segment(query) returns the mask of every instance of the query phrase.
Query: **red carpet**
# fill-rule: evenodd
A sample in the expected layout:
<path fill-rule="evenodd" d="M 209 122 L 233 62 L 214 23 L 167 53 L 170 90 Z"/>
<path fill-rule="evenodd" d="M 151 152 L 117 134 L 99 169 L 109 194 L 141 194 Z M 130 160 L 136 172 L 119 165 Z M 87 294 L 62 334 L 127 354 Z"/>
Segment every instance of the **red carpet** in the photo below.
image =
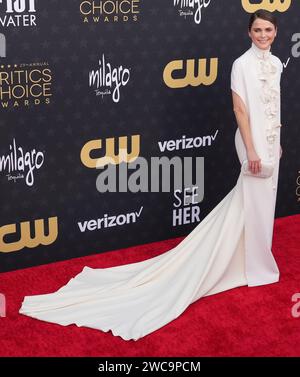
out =
<path fill-rule="evenodd" d="M 300 291 L 300 215 L 276 219 L 274 234 L 273 251 L 281 272 L 281 278 L 279 283 L 261 287 L 242 287 L 201 299 L 192 305 L 176 320 L 155 332 L 137 341 L 125 341 L 108 333 L 86 328 L 78 328 L 74 325 L 65 327 L 35 320 L 18 314 L 24 295 L 48 293 L 56 290 L 79 272 L 86 265 L 93 267 L 106 267 L 138 261 L 152 257 L 170 249 L 180 242 L 181 238 L 106 253 L 7 273 L 0 274 L 0 292 L 5 294 L 7 301 L 7 317 L 0 319 L 0 356 L 160 356 L 300 356 L 300 318 L 294 318 L 290 312 L 294 304 L 291 300 L 292 295 Z"/>

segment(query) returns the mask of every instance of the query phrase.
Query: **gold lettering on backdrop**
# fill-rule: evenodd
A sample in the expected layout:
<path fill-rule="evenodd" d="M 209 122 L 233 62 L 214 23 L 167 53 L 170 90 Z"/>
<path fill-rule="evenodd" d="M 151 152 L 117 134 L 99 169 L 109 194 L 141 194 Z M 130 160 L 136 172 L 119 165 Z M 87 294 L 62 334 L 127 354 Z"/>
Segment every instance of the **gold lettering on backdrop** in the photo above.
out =
<path fill-rule="evenodd" d="M 251 0 L 242 0 L 242 5 L 245 10 L 249 13 L 253 13 L 258 10 L 260 9 L 264 9 L 273 12 L 275 11 L 284 12 L 288 10 L 291 4 L 291 0 L 262 0 L 258 3 L 252 3 Z"/>
<path fill-rule="evenodd" d="M 33 67 L 28 64 L 23 66 L 15 64 L 11 65 L 9 64 L 6 66 L 1 66 L 2 70 L 0 72 L 0 104 L 1 108 L 16 107 L 21 104 L 25 106 L 29 106 L 29 102 L 39 105 L 42 101 L 45 103 L 50 103 L 50 97 L 52 97 L 51 88 L 52 82 L 52 73 L 50 68 L 39 68 Z M 48 65 L 48 63 L 32 63 L 33 66 L 35 64 L 40 65 Z"/>
<path fill-rule="evenodd" d="M 84 22 L 89 22 L 89 20 L 95 22 L 99 22 L 101 16 L 104 22 L 115 21 L 119 21 L 119 18 L 124 21 L 128 21 L 128 15 L 131 15 L 134 21 L 137 21 L 138 14 L 140 13 L 139 8 L 140 0 L 97 0 L 91 1 L 91 0 L 81 1 L 79 8 L 81 14 L 82 14 Z"/>
<path fill-rule="evenodd" d="M 115 154 L 115 138 L 106 138 L 106 151 L 105 156 L 101 157 L 91 157 L 91 152 L 97 150 L 102 150 L 102 140 L 92 140 L 86 143 L 83 147 L 80 154 L 81 160 L 84 165 L 89 168 L 95 168 L 104 166 L 110 163 L 116 165 L 122 162 L 126 162 L 128 163 L 132 162 L 139 156 L 140 150 L 140 135 L 132 135 L 131 138 L 131 152 L 132 153 L 128 154 L 127 140 L 127 136 L 119 137 L 119 149 L 118 154 Z"/>
<path fill-rule="evenodd" d="M 25 247 L 34 248 L 41 244 L 42 245 L 47 245 L 51 244 L 56 240 L 58 233 L 58 226 L 57 217 L 50 217 L 48 220 L 48 226 L 49 228 L 48 235 L 45 235 L 44 223 L 45 219 L 40 219 L 34 220 L 34 237 L 31 236 L 30 225 L 30 221 L 20 222 L 20 237 L 18 241 L 10 242 L 6 242 L 4 238 L 8 235 L 15 234 L 16 232 L 16 224 L 10 224 L 0 227 L 0 252 L 4 252 L 4 253 L 17 251 L 22 249 Z"/>
<path fill-rule="evenodd" d="M 207 86 L 213 84 L 217 78 L 218 68 L 218 58 L 210 58 L 210 67 L 208 76 L 207 74 L 207 59 L 198 59 L 198 76 L 195 76 L 195 67 L 196 59 L 188 59 L 186 65 L 185 76 L 181 78 L 174 78 L 171 74 L 175 71 L 184 71 L 183 66 L 183 60 L 178 60 L 172 61 L 168 63 L 164 70 L 163 74 L 163 78 L 166 85 L 171 88 L 183 88 L 189 85 L 194 86 L 198 86 L 202 84 Z"/>

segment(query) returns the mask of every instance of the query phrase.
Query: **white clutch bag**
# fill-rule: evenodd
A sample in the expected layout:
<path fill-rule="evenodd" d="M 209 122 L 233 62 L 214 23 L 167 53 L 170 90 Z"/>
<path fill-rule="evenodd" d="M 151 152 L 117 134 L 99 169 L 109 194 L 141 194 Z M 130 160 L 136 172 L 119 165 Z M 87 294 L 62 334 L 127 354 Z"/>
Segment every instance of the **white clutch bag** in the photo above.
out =
<path fill-rule="evenodd" d="M 259 178 L 268 178 L 272 176 L 274 171 L 274 163 L 271 162 L 261 161 L 261 170 L 259 173 L 255 174 L 253 174 L 249 168 L 248 164 L 248 160 L 244 160 L 241 167 L 241 172 L 242 170 L 243 174 Z"/>

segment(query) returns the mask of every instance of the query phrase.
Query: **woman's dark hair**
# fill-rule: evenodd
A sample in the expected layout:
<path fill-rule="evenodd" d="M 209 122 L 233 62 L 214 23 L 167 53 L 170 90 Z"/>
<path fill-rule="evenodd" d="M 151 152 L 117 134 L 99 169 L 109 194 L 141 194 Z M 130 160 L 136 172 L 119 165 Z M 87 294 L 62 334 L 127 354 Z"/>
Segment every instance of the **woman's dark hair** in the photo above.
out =
<path fill-rule="evenodd" d="M 275 27 L 276 30 L 277 28 L 277 20 L 275 16 L 270 12 L 266 10 L 261 9 L 251 14 L 249 22 L 249 31 L 251 31 L 252 26 L 255 20 L 258 18 L 271 22 Z"/>

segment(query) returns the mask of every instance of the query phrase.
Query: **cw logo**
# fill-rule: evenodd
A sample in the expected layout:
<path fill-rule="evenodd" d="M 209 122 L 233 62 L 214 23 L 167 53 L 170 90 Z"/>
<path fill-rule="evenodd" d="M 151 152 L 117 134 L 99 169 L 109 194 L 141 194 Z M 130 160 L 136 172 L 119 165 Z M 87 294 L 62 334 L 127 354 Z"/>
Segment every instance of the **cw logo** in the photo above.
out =
<path fill-rule="evenodd" d="M 105 156 L 101 157 L 91 157 L 91 152 L 97 150 L 102 150 L 102 139 L 96 140 L 92 140 L 86 143 L 83 147 L 80 154 L 81 160 L 84 165 L 89 168 L 93 168 L 102 167 L 110 163 L 116 165 L 123 161 L 128 163 L 132 162 L 139 156 L 140 150 L 140 135 L 132 135 L 131 138 L 131 152 L 132 153 L 128 154 L 127 141 L 127 136 L 119 137 L 119 153 L 115 155 L 115 138 L 107 138 L 106 141 Z"/>
<path fill-rule="evenodd" d="M 186 69 L 183 68 L 184 65 L 183 60 L 178 60 L 172 61 L 168 63 L 164 70 L 163 74 L 163 78 L 166 85 L 171 88 L 183 88 L 189 85 L 196 87 L 202 84 L 207 86 L 213 84 L 217 78 L 218 68 L 218 58 L 210 58 L 210 64 L 209 73 L 210 74 L 206 75 L 207 69 L 207 59 L 198 59 L 198 76 L 195 76 L 195 65 L 197 64 L 197 60 L 193 59 L 188 59 L 186 62 Z M 181 78 L 174 78 L 172 74 L 176 71 L 182 71 L 185 75 Z"/>
<path fill-rule="evenodd" d="M 6 39 L 4 35 L 5 34 L 0 33 L 0 58 L 5 58 L 6 56 Z"/>
<path fill-rule="evenodd" d="M 250 0 L 242 0 L 242 5 L 245 11 L 249 13 L 253 13 L 258 10 L 260 9 L 264 9 L 269 11 L 272 12 L 276 11 L 283 12 L 287 11 L 289 9 L 292 0 L 262 0 L 258 3 L 253 4 Z"/>
<path fill-rule="evenodd" d="M 10 224 L 0 227 L 0 252 L 6 253 L 20 250 L 25 247 L 34 248 L 40 244 L 44 245 L 48 245 L 52 243 L 56 240 L 58 233 L 58 226 L 57 217 L 52 217 L 48 219 L 48 235 L 45 235 L 44 226 L 44 219 L 40 219 L 34 220 L 34 228 L 35 232 L 34 237 L 31 237 L 30 222 L 28 221 L 22 222 L 20 223 L 19 240 L 13 242 L 5 241 L 5 237 L 17 233 L 16 228 L 16 224 Z"/>
<path fill-rule="evenodd" d="M 6 298 L 4 294 L 0 293 L 0 317 L 6 317 Z"/>

